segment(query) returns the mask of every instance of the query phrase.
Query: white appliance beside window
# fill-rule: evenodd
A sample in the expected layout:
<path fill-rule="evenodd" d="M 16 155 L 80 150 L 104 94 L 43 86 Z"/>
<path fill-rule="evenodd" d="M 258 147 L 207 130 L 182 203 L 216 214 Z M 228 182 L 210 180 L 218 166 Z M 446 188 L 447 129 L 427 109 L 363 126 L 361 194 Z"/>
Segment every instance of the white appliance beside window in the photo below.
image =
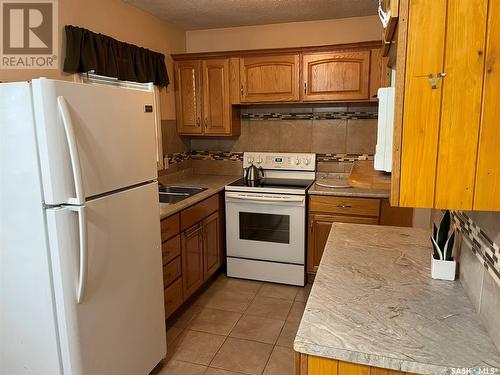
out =
<path fill-rule="evenodd" d="M 0 279 L 0 373 L 12 375 L 27 374 L 74 375 L 135 375 L 148 373 L 166 356 L 166 342 L 157 174 L 155 143 L 154 97 L 151 91 L 41 79 L 30 82 L 0 84 Z"/>
<path fill-rule="evenodd" d="M 377 141 L 374 160 L 374 168 L 379 171 L 392 172 L 393 135 L 394 123 L 395 87 L 387 87 L 378 89 L 379 108 L 378 109 L 378 122 Z"/>

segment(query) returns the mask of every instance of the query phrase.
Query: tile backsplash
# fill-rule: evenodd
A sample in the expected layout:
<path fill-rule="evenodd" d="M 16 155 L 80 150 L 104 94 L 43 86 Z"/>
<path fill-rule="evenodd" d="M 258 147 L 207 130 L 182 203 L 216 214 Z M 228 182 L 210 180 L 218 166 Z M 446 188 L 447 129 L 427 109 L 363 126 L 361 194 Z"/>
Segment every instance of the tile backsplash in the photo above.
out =
<path fill-rule="evenodd" d="M 467 212 L 455 211 L 453 215 L 454 224 L 461 236 L 459 267 L 460 274 L 459 279 L 486 327 L 495 344 L 500 351 L 500 247 L 500 212 Z"/>
<path fill-rule="evenodd" d="M 241 132 L 240 137 L 193 137 L 190 141 L 190 150 L 238 152 L 251 151 L 286 152 L 312 152 L 322 154 L 364 154 L 373 155 L 375 150 L 377 127 L 377 113 L 378 109 L 376 105 L 364 106 L 335 106 L 327 107 L 299 106 L 282 107 L 256 106 L 242 107 Z"/>

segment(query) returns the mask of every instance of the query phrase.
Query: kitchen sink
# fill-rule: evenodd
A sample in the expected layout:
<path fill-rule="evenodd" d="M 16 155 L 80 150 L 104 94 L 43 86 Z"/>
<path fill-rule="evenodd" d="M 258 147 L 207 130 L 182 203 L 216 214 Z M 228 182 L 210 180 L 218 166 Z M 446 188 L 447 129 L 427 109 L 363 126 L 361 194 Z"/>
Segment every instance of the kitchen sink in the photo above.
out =
<path fill-rule="evenodd" d="M 183 200 L 199 193 L 208 189 L 203 187 L 183 186 L 169 186 L 159 185 L 159 197 L 160 203 L 173 204 L 177 203 Z"/>

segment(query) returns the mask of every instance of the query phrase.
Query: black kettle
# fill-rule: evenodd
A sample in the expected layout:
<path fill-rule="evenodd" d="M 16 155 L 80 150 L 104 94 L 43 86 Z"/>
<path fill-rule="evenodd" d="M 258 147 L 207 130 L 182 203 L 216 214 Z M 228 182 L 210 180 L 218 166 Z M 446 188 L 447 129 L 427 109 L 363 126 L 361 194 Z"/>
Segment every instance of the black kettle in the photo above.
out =
<path fill-rule="evenodd" d="M 264 177 L 264 171 L 262 167 L 256 167 L 255 165 L 251 164 L 249 167 L 245 168 L 244 179 L 247 181 L 259 181 L 263 179 Z"/>

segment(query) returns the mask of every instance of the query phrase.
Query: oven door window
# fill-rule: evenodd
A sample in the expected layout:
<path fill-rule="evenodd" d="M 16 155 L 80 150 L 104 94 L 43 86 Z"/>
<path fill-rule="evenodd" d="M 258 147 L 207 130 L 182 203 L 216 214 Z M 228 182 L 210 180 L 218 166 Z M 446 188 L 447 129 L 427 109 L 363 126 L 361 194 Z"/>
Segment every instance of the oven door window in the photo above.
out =
<path fill-rule="evenodd" d="M 267 214 L 247 212 L 239 212 L 239 219 L 240 239 L 267 242 L 290 244 L 290 216 L 286 215 Z"/>

